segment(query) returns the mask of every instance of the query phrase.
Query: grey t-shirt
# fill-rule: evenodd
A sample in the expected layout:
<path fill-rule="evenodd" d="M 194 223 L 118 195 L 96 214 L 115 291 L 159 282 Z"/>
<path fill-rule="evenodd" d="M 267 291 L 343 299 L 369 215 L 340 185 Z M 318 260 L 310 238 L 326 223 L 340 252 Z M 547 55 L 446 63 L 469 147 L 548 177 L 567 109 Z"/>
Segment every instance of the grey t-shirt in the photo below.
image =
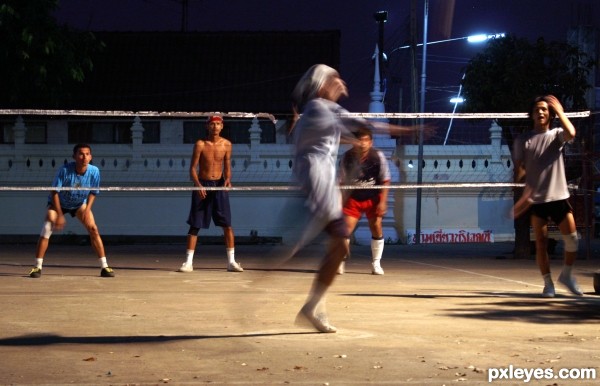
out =
<path fill-rule="evenodd" d="M 293 130 L 293 140 L 295 147 L 295 160 L 293 170 L 293 175 L 302 188 L 307 197 L 306 204 L 312 215 L 322 218 L 326 222 L 343 218 L 341 196 L 336 175 L 336 165 L 340 141 L 340 137 L 353 136 L 352 132 L 362 125 L 368 125 L 368 121 L 342 116 L 348 112 L 336 103 L 325 99 L 317 98 L 307 103 L 298 122 Z"/>
<path fill-rule="evenodd" d="M 554 128 L 543 132 L 532 130 L 521 134 L 515 141 L 513 147 L 513 156 L 515 161 L 522 161 L 525 169 L 526 185 L 532 188 L 532 203 L 538 204 L 566 199 L 570 196 L 567 185 L 563 155 L 563 149 L 565 144 L 563 128 Z"/>

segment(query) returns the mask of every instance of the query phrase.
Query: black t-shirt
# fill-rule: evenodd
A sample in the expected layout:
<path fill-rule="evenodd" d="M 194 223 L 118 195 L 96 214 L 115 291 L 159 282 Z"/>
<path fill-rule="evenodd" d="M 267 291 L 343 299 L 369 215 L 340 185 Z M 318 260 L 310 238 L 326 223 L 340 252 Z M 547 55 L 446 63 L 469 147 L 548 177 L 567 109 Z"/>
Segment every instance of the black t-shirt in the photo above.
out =
<path fill-rule="evenodd" d="M 391 179 L 387 161 L 382 152 L 372 147 L 362 161 L 353 150 L 347 151 L 344 155 L 341 162 L 342 179 L 342 183 L 348 185 L 371 186 L 381 185 L 385 182 Z M 357 189 L 352 191 L 351 197 L 358 201 L 363 201 L 378 196 L 382 190 L 378 189 Z"/>

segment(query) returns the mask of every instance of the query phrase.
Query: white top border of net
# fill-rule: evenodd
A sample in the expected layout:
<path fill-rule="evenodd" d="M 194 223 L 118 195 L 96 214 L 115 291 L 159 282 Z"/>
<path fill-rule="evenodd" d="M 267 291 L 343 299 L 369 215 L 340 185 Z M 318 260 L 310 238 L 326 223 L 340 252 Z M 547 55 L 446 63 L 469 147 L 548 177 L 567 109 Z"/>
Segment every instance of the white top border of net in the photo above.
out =
<path fill-rule="evenodd" d="M 213 115 L 219 115 L 230 118 L 265 118 L 274 122 L 277 121 L 273 114 L 267 113 L 229 112 L 225 113 L 219 112 L 174 112 L 140 111 L 136 112 L 130 111 L 111 111 L 89 110 L 57 110 L 35 109 L 0 109 L 0 115 L 34 115 L 57 116 L 96 116 L 137 117 L 192 118 L 207 117 Z M 528 118 L 528 113 L 347 113 L 342 116 L 349 117 L 372 119 L 409 119 L 420 118 L 427 119 L 444 118 L 467 119 L 498 119 L 521 118 Z M 571 112 L 564 113 L 568 118 L 582 118 L 589 117 L 591 113 L 589 111 Z"/>
<path fill-rule="evenodd" d="M 140 186 L 134 187 L 121 187 L 117 186 L 107 187 L 59 187 L 37 186 L 0 186 L 0 191 L 59 191 L 88 190 L 115 191 L 196 191 L 200 190 L 213 191 L 221 191 L 219 190 L 231 191 L 300 191 L 300 186 L 247 186 L 225 187 L 204 187 L 182 186 L 160 187 L 153 186 L 145 187 Z M 505 188 L 524 187 L 523 183 L 456 183 L 416 184 L 396 184 L 367 186 L 353 185 L 341 185 L 337 187 L 342 190 L 375 189 L 431 189 L 454 188 Z"/>

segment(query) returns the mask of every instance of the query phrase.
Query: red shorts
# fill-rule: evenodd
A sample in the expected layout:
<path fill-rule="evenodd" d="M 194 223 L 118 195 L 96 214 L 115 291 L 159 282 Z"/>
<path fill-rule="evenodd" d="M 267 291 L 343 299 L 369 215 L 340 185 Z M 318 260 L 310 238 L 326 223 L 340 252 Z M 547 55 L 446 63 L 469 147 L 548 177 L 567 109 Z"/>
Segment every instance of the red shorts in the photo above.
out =
<path fill-rule="evenodd" d="M 368 219 L 375 218 L 377 217 L 376 209 L 380 201 L 380 196 L 378 195 L 363 201 L 358 201 L 352 198 L 353 197 L 348 198 L 343 208 L 343 213 L 347 216 L 358 218 L 364 213 Z"/>

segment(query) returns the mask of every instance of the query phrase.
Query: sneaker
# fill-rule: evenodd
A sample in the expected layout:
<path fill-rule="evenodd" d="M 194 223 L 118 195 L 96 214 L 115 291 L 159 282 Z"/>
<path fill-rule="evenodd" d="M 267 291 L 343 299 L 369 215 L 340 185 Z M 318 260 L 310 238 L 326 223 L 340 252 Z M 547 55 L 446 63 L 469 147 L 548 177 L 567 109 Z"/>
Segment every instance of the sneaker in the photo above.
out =
<path fill-rule="evenodd" d="M 542 294 L 542 297 L 547 298 L 551 298 L 555 297 L 555 291 L 554 284 L 551 282 L 545 284 Z"/>
<path fill-rule="evenodd" d="M 100 276 L 103 277 L 114 277 L 115 275 L 114 271 L 113 269 L 109 267 L 104 267 L 106 268 L 102 268 L 101 271 Z"/>
<path fill-rule="evenodd" d="M 40 278 L 42 273 L 42 269 L 37 267 L 33 267 L 35 268 L 32 268 L 29 274 L 30 277 L 33 278 Z"/>
<path fill-rule="evenodd" d="M 193 264 L 183 263 L 181 267 L 176 271 L 178 272 L 182 272 L 186 273 L 193 272 Z"/>
<path fill-rule="evenodd" d="M 384 275 L 384 271 L 380 265 L 376 264 L 372 264 L 372 274 L 375 275 Z"/>
<path fill-rule="evenodd" d="M 571 292 L 576 295 L 580 296 L 584 294 L 583 293 L 579 287 L 574 277 L 565 275 L 562 271 L 559 276 L 558 281 L 563 285 Z"/>
<path fill-rule="evenodd" d="M 337 270 L 337 274 L 340 275 L 341 275 L 345 273 L 345 263 L 346 262 L 342 261 L 339 266 Z"/>
<path fill-rule="evenodd" d="M 228 264 L 227 271 L 230 272 L 243 272 L 243 269 L 240 264 L 234 261 L 234 262 Z"/>

